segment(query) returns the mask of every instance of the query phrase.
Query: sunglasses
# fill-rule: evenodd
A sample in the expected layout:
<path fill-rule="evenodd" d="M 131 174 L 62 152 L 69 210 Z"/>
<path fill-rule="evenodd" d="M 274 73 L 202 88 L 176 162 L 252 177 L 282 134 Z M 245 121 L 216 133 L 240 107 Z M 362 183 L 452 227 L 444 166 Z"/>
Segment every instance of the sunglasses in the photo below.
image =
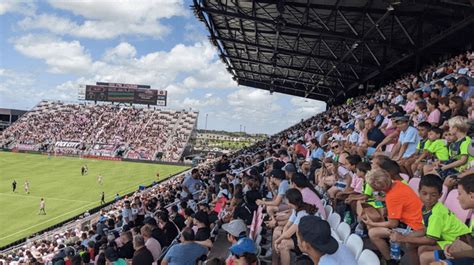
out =
<path fill-rule="evenodd" d="M 337 145 L 333 146 L 330 148 L 335 149 L 340 147 Z"/>

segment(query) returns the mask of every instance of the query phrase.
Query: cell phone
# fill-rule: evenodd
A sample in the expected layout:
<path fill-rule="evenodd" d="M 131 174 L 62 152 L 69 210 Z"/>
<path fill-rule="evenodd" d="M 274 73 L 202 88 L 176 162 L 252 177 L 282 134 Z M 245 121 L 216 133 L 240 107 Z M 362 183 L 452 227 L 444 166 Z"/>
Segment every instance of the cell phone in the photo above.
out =
<path fill-rule="evenodd" d="M 436 261 L 445 260 L 447 259 L 443 250 L 435 250 L 434 254 L 435 258 Z"/>

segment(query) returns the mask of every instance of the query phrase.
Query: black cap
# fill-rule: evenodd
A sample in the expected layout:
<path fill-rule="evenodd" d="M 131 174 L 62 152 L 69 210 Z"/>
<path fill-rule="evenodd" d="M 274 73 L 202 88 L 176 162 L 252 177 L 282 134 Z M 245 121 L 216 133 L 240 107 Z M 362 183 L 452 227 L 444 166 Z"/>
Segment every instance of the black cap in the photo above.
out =
<path fill-rule="evenodd" d="M 105 255 L 108 260 L 112 262 L 117 261 L 119 258 L 117 251 L 112 247 L 107 247 L 107 249 L 105 251 Z"/>
<path fill-rule="evenodd" d="M 460 85 L 469 86 L 469 81 L 468 79 L 464 77 L 461 77 L 457 79 L 456 84 L 456 85 Z"/>
<path fill-rule="evenodd" d="M 207 225 L 209 224 L 209 221 L 208 214 L 207 214 L 202 211 L 199 211 L 195 213 L 192 217 L 198 221 L 198 222 L 203 223 Z"/>
<path fill-rule="evenodd" d="M 156 222 L 155 218 L 151 217 L 147 217 L 146 219 L 145 217 L 144 224 L 148 224 L 153 226 L 157 226 L 157 222 Z"/>
<path fill-rule="evenodd" d="M 392 113 L 392 114 L 387 117 L 389 118 L 395 118 L 405 116 L 405 114 L 401 112 L 396 112 Z"/>
<path fill-rule="evenodd" d="M 286 176 L 285 175 L 284 171 L 283 171 L 280 169 L 273 169 L 271 172 L 270 176 L 274 178 L 280 179 L 281 180 L 285 179 Z"/>
<path fill-rule="evenodd" d="M 332 254 L 336 252 L 339 246 L 337 241 L 331 236 L 331 228 L 328 222 L 323 220 L 316 216 L 311 216 L 310 215 L 302 217 L 298 226 L 299 235 L 301 236 L 302 240 L 310 244 L 314 248 L 319 251 L 325 254 Z"/>

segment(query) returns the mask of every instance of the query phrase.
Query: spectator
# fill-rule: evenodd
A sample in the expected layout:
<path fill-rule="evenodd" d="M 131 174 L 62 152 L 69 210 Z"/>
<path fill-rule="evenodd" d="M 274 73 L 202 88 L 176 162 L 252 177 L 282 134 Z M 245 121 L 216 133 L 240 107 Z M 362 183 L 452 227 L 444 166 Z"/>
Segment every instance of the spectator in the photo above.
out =
<path fill-rule="evenodd" d="M 330 234 L 331 229 L 328 222 L 322 220 L 318 217 L 309 215 L 302 218 L 299 223 L 297 235 L 298 245 L 302 252 L 309 255 L 314 264 L 325 265 L 333 264 L 356 265 L 357 263 L 355 258 L 348 248 L 344 245 L 337 242 Z"/>
<path fill-rule="evenodd" d="M 213 244 L 210 238 L 211 236 L 211 231 L 209 225 L 209 220 L 207 214 L 201 211 L 199 211 L 194 214 L 193 219 L 193 224 L 196 226 L 197 230 L 195 236 L 195 242 L 209 248 L 211 248 Z"/>
<path fill-rule="evenodd" d="M 153 256 L 153 261 L 157 261 L 162 251 L 160 243 L 154 238 L 152 236 L 152 231 L 150 227 L 145 225 L 141 229 L 141 234 L 145 240 L 145 244 L 146 248 L 150 251 Z"/>
<path fill-rule="evenodd" d="M 434 261 L 434 251 L 443 249 L 446 245 L 450 244 L 458 237 L 469 233 L 470 231 L 466 225 L 464 224 L 439 201 L 442 193 L 442 181 L 437 175 L 426 175 L 421 178 L 419 189 L 420 197 L 423 203 L 423 218 L 426 229 L 426 235 L 421 237 L 407 235 L 403 235 L 397 232 L 393 232 L 390 237 L 391 241 L 402 243 L 409 243 L 415 245 L 415 249 L 417 248 L 420 265 L 428 265 Z M 418 259 L 411 263 L 418 264 Z"/>
<path fill-rule="evenodd" d="M 179 232 L 177 226 L 169 220 L 169 215 L 167 211 L 159 211 L 156 215 L 160 229 L 163 233 L 164 239 L 164 243 L 162 246 L 166 247 L 169 246 L 174 239 L 178 234 Z"/>
<path fill-rule="evenodd" d="M 134 253 L 134 249 L 132 239 L 132 235 L 131 231 L 125 231 L 127 232 L 122 232 L 120 237 L 122 244 L 118 249 L 117 255 L 118 253 L 119 258 L 127 259 L 131 259 L 133 257 Z"/>
<path fill-rule="evenodd" d="M 151 265 L 154 261 L 154 259 L 152 253 L 146 248 L 144 238 L 140 235 L 135 235 L 133 239 L 133 246 L 135 250 L 132 260 L 132 265 Z"/>
<path fill-rule="evenodd" d="M 247 238 L 243 238 L 238 240 L 236 244 L 232 245 L 229 250 L 231 254 L 235 259 L 235 264 L 249 265 L 256 264 L 258 259 L 256 255 L 257 253 L 257 249 L 254 242 L 251 239 Z"/>
<path fill-rule="evenodd" d="M 126 261 L 124 259 L 120 258 L 119 257 L 116 251 L 113 247 L 107 247 L 105 251 L 105 257 L 108 262 L 109 263 L 113 265 L 127 265 Z"/>
<path fill-rule="evenodd" d="M 304 202 L 301 192 L 297 189 L 287 189 L 286 195 L 289 204 L 292 209 L 291 215 L 288 221 L 282 229 L 279 225 L 273 232 L 273 242 L 274 249 L 272 259 L 272 263 L 278 263 L 278 259 L 282 265 L 289 265 L 291 260 L 290 251 L 296 249 L 296 253 L 300 252 L 296 243 L 296 233 L 298 230 L 298 225 L 302 217 L 315 214 L 317 210 L 315 206 Z"/>
<path fill-rule="evenodd" d="M 197 260 L 199 259 L 209 251 L 204 247 L 200 244 L 195 243 L 195 236 L 194 231 L 190 228 L 185 228 L 182 232 L 180 237 L 181 243 L 172 246 L 166 254 L 161 263 L 161 265 L 192 265 L 196 264 Z"/>
<path fill-rule="evenodd" d="M 388 262 L 395 263 L 390 256 L 390 250 L 386 240 L 389 238 L 392 229 L 395 229 L 405 235 L 410 234 L 414 236 L 422 236 L 424 232 L 424 226 L 422 222 L 422 205 L 421 201 L 413 190 L 409 186 L 398 181 L 392 181 L 389 173 L 381 169 L 372 169 L 367 175 L 366 179 L 368 184 L 376 191 L 385 193 L 385 200 L 387 207 L 387 215 L 388 221 L 376 222 L 367 217 L 363 220 L 368 227 L 369 236 L 372 242 L 381 253 L 384 259 Z"/>

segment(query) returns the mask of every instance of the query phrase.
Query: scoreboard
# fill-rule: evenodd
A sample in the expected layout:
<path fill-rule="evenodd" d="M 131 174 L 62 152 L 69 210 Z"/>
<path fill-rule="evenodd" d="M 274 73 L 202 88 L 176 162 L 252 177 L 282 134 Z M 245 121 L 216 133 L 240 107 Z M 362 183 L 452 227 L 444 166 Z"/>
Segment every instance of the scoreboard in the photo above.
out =
<path fill-rule="evenodd" d="M 96 85 L 86 85 L 85 94 L 85 100 L 98 101 L 107 101 L 112 102 L 127 103 L 151 105 L 166 106 L 167 102 L 167 91 L 163 90 L 155 90 L 150 88 L 150 86 L 142 85 L 129 84 L 111 83 L 97 82 Z"/>

